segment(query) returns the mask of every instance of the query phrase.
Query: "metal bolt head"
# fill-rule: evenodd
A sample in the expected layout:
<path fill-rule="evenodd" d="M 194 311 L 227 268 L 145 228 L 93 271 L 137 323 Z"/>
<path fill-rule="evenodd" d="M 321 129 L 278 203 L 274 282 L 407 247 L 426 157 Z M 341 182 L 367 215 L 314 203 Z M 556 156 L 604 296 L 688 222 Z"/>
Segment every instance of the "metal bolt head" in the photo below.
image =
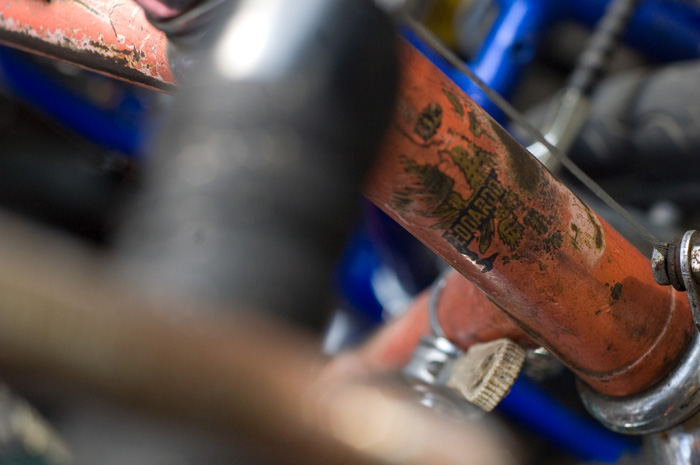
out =
<path fill-rule="evenodd" d="M 666 256 L 666 267 L 668 279 L 671 285 L 678 291 L 685 292 L 686 288 L 683 279 L 683 263 L 685 263 L 687 257 L 681 257 L 681 250 L 683 247 L 683 239 L 684 235 L 680 235 L 673 239 L 669 244 Z"/>
<path fill-rule="evenodd" d="M 665 255 L 658 251 L 659 250 L 654 249 L 652 254 L 651 261 L 653 275 L 656 281 L 660 285 L 671 285 L 668 275 L 667 270 L 667 263 Z"/>
<path fill-rule="evenodd" d="M 524 371 L 528 378 L 532 379 L 538 382 L 545 381 L 561 373 L 564 369 L 564 365 L 557 359 L 545 348 L 539 347 L 540 348 L 526 351 L 526 359 L 524 367 Z"/>
<path fill-rule="evenodd" d="M 690 251 L 690 255 L 689 259 L 690 263 L 691 275 L 696 283 L 700 283 L 700 245 L 692 244 Z"/>
<path fill-rule="evenodd" d="M 447 385 L 451 389 L 461 395 L 470 402 L 488 412 L 494 409 L 510 390 L 522 367 L 526 357 L 526 352 L 519 346 L 509 339 L 501 339 L 490 342 L 472 346 L 468 352 L 455 361 Z"/>
<path fill-rule="evenodd" d="M 463 352 L 446 339 L 432 336 L 425 336 L 421 340 L 415 350 L 410 361 L 403 369 L 403 375 L 412 382 L 416 382 L 430 386 L 443 386 L 447 380 L 452 364 Z"/>

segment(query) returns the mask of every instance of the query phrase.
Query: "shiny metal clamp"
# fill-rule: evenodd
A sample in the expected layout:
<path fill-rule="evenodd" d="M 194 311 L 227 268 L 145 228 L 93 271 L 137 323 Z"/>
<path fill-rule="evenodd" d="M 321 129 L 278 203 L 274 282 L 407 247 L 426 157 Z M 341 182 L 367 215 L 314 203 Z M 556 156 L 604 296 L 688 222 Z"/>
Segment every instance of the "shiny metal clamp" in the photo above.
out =
<path fill-rule="evenodd" d="M 688 349 L 680 360 L 676 368 L 660 383 L 645 392 L 632 396 L 620 398 L 606 396 L 594 390 L 580 380 L 578 385 L 581 398 L 588 412 L 605 426 L 614 431 L 627 434 L 646 434 L 664 431 L 682 423 L 700 410 L 700 334 L 695 333 Z"/>
<path fill-rule="evenodd" d="M 465 405 L 464 401 L 487 412 L 492 411 L 507 394 L 521 370 L 526 357 L 525 350 L 507 338 L 474 345 L 465 353 L 449 341 L 439 321 L 438 312 L 439 299 L 446 285 L 448 273 L 445 273 L 433 287 L 430 298 L 429 309 L 430 324 L 433 335 L 422 338 L 410 361 L 403 370 L 404 376 L 411 381 L 415 388 L 430 395 L 422 400 L 425 405 L 435 402 L 426 398 L 439 399 L 444 403 L 448 401 Z"/>

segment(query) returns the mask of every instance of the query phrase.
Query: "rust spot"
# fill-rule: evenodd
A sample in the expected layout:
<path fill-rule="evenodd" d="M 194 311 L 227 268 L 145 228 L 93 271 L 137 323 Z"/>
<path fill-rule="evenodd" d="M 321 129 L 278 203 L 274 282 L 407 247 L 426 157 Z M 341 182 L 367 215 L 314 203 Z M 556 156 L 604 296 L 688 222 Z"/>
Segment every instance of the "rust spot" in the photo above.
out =
<path fill-rule="evenodd" d="M 620 300 L 622 296 L 623 289 L 623 285 L 620 283 L 616 283 L 611 289 L 611 298 L 613 302 L 616 302 Z"/>
<path fill-rule="evenodd" d="M 126 57 L 100 53 L 94 50 L 77 50 L 68 46 L 70 41 L 63 40 L 61 45 L 52 44 L 33 36 L 27 31 L 8 31 L 0 28 L 0 41 L 11 43 L 21 48 L 32 50 L 47 56 L 58 57 L 64 61 L 79 64 L 84 67 L 112 75 L 114 77 L 144 86 L 171 92 L 175 90 L 175 85 L 143 73 L 134 68 Z M 110 51 L 108 47 L 98 42 L 89 44 L 100 50 Z"/>
<path fill-rule="evenodd" d="M 14 46 L 68 62 L 76 63 L 85 68 L 90 68 L 97 64 L 96 71 L 150 87 L 173 90 L 174 79 L 165 59 L 165 35 L 148 24 L 143 12 L 133 7 L 115 13 L 117 7 L 127 4 L 123 2 L 97 2 L 93 0 L 71 0 L 60 2 L 51 2 L 47 0 L 37 0 L 32 2 L 20 1 L 5 2 L 0 15 L 0 40 Z M 130 44 L 140 44 L 148 50 L 153 49 L 153 59 Z M 124 35 L 116 33 L 115 24 L 127 26 L 123 28 Z M 128 57 L 123 52 L 124 48 L 132 49 L 127 61 L 120 60 Z"/>
<path fill-rule="evenodd" d="M 90 40 L 89 43 L 92 47 L 109 52 L 111 51 L 109 47 L 106 45 L 98 41 L 92 40 Z"/>
<path fill-rule="evenodd" d="M 595 216 L 588 206 L 584 204 L 585 205 L 586 213 L 590 223 L 594 229 L 594 241 L 596 249 L 600 250 L 603 246 L 604 241 L 603 240 L 603 234 L 602 229 L 600 225 Z"/>

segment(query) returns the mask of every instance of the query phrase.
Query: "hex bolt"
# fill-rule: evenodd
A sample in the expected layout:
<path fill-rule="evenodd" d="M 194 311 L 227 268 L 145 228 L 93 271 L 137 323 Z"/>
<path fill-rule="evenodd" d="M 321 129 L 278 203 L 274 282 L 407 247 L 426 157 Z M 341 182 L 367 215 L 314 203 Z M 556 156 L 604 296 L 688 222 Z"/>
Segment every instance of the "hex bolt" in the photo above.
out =
<path fill-rule="evenodd" d="M 666 256 L 662 253 L 655 249 L 654 249 L 651 257 L 652 271 L 656 282 L 660 285 L 671 285 L 667 271 L 667 263 Z"/>
<path fill-rule="evenodd" d="M 683 257 L 681 257 L 681 243 L 684 236 L 678 236 L 669 243 L 667 256 L 666 259 L 666 264 L 667 276 L 670 283 L 675 289 L 682 292 L 687 291 L 682 276 L 682 267 Z"/>

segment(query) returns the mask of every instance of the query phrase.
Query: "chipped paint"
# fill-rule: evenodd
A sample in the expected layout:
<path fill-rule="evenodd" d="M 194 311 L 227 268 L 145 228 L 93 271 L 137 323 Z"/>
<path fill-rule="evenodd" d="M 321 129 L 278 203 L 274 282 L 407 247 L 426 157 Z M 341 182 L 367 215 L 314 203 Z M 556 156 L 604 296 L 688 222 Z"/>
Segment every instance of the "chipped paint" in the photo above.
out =
<path fill-rule="evenodd" d="M 649 261 L 555 178 L 522 147 L 421 54 L 403 41 L 398 51 L 403 70 L 396 117 L 389 128 L 374 167 L 364 187 L 365 195 L 482 290 L 502 311 L 592 387 L 609 396 L 633 395 L 659 382 L 672 366 L 667 362 L 680 354 L 695 329 L 687 301 L 677 297 L 673 290 L 656 285 L 649 270 Z"/>
<path fill-rule="evenodd" d="M 77 0 L 58 2 L 40 2 L 29 0 L 6 0 L 4 7 L 0 11 L 0 42 L 74 64 L 139 84 L 164 89 L 172 88 L 176 83 L 167 61 L 165 36 L 148 22 L 141 8 L 130 0 L 114 0 L 106 2 L 98 0 Z"/>

